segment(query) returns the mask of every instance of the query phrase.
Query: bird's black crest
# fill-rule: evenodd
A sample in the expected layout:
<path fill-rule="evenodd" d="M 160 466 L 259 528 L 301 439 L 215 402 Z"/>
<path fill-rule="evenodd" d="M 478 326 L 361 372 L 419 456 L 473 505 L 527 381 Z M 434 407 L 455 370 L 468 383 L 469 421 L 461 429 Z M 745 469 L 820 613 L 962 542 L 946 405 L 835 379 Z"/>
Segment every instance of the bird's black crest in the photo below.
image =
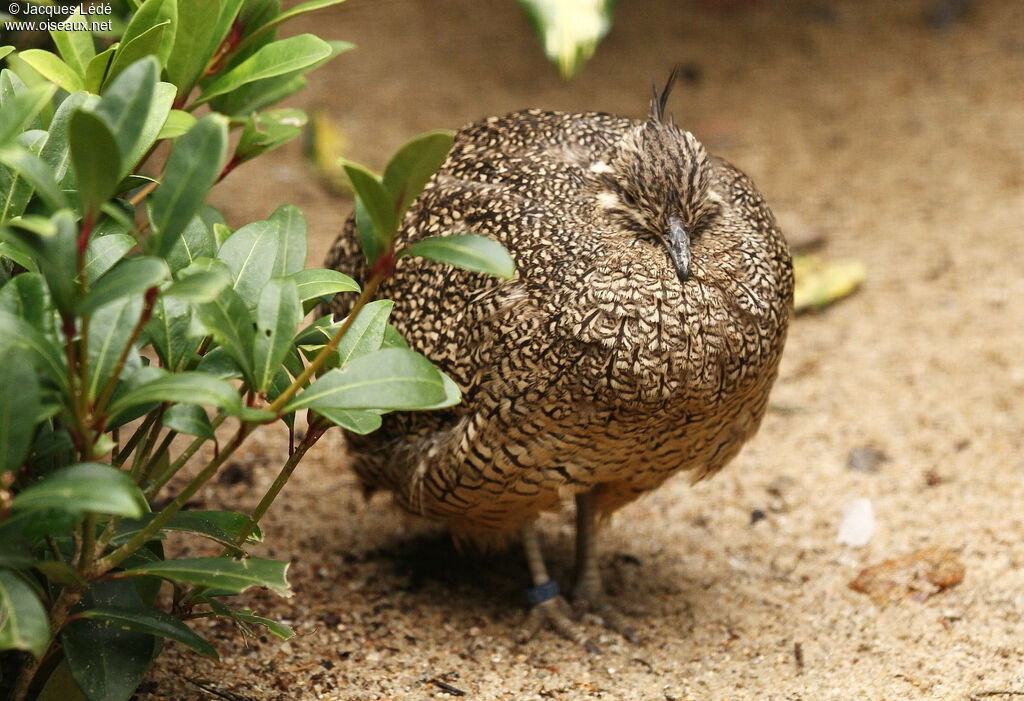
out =
<path fill-rule="evenodd" d="M 671 72 L 663 89 L 659 92 L 656 85 L 652 80 L 652 96 L 650 107 L 649 117 L 652 121 L 661 122 L 665 122 L 665 110 L 670 93 L 678 77 L 680 71 L 680 67 L 676 65 Z"/>

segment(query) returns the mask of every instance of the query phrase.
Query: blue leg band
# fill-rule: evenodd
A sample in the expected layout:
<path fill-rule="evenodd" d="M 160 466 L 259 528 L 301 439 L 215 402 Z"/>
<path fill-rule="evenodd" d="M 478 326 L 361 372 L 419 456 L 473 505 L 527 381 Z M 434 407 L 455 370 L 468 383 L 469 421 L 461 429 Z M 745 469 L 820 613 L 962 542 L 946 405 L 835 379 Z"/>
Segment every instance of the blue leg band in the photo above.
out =
<path fill-rule="evenodd" d="M 548 581 L 540 585 L 529 588 L 526 591 L 527 600 L 533 605 L 541 604 L 558 596 L 560 592 L 557 582 L 550 578 Z"/>

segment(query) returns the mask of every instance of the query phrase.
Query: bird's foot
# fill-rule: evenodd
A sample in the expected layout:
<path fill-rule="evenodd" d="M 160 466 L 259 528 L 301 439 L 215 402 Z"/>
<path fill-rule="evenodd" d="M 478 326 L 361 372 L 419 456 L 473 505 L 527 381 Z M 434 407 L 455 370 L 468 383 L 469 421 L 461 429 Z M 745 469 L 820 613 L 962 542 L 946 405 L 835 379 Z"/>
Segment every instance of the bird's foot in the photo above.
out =
<path fill-rule="evenodd" d="M 518 637 L 520 642 L 525 642 L 532 638 L 543 626 L 549 625 L 565 638 L 583 647 L 590 653 L 599 654 L 601 649 L 584 633 L 582 628 L 572 619 L 572 609 L 564 598 L 557 593 L 558 589 L 553 580 L 544 585 L 528 590 L 528 595 L 533 605 Z"/>
<path fill-rule="evenodd" d="M 629 642 L 634 644 L 638 643 L 638 636 L 628 617 L 617 607 L 611 603 L 608 596 L 599 589 L 577 586 L 573 593 L 573 607 L 578 617 L 588 614 L 596 615 L 601 621 L 605 627 L 620 634 Z"/>

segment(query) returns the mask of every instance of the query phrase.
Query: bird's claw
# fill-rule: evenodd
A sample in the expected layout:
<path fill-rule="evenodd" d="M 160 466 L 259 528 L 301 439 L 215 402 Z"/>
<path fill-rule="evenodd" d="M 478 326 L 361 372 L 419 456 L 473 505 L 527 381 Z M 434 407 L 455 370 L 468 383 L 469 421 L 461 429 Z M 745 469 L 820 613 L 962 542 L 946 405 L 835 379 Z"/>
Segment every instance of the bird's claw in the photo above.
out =
<path fill-rule="evenodd" d="M 519 642 L 527 642 L 547 623 L 565 638 L 583 647 L 592 654 L 600 654 L 600 648 L 591 640 L 587 636 L 582 629 L 571 617 L 572 609 L 562 596 L 556 596 L 545 601 L 535 604 L 531 609 L 521 631 L 518 636 Z"/>
<path fill-rule="evenodd" d="M 576 594 L 573 598 L 573 607 L 578 618 L 588 613 L 596 615 L 601 621 L 605 627 L 618 633 L 630 643 L 637 644 L 639 640 L 635 629 L 630 623 L 627 617 L 619 609 L 609 602 L 605 594 Z"/>

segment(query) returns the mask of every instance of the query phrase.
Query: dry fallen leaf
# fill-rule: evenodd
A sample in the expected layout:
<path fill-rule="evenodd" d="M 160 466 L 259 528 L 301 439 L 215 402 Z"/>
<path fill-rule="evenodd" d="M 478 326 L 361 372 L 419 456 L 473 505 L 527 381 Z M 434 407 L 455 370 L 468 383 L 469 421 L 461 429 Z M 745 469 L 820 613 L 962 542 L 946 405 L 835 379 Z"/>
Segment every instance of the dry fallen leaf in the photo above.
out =
<path fill-rule="evenodd" d="M 866 267 L 858 260 L 827 260 L 815 255 L 796 255 L 793 260 L 795 278 L 794 307 L 797 313 L 809 310 L 822 308 L 854 292 L 866 278 Z"/>
<path fill-rule="evenodd" d="M 898 601 L 905 598 L 923 601 L 962 582 L 965 574 L 965 567 L 955 551 L 941 547 L 924 548 L 904 557 L 888 560 L 862 570 L 848 586 L 853 590 L 867 594 L 879 605 Z"/>

